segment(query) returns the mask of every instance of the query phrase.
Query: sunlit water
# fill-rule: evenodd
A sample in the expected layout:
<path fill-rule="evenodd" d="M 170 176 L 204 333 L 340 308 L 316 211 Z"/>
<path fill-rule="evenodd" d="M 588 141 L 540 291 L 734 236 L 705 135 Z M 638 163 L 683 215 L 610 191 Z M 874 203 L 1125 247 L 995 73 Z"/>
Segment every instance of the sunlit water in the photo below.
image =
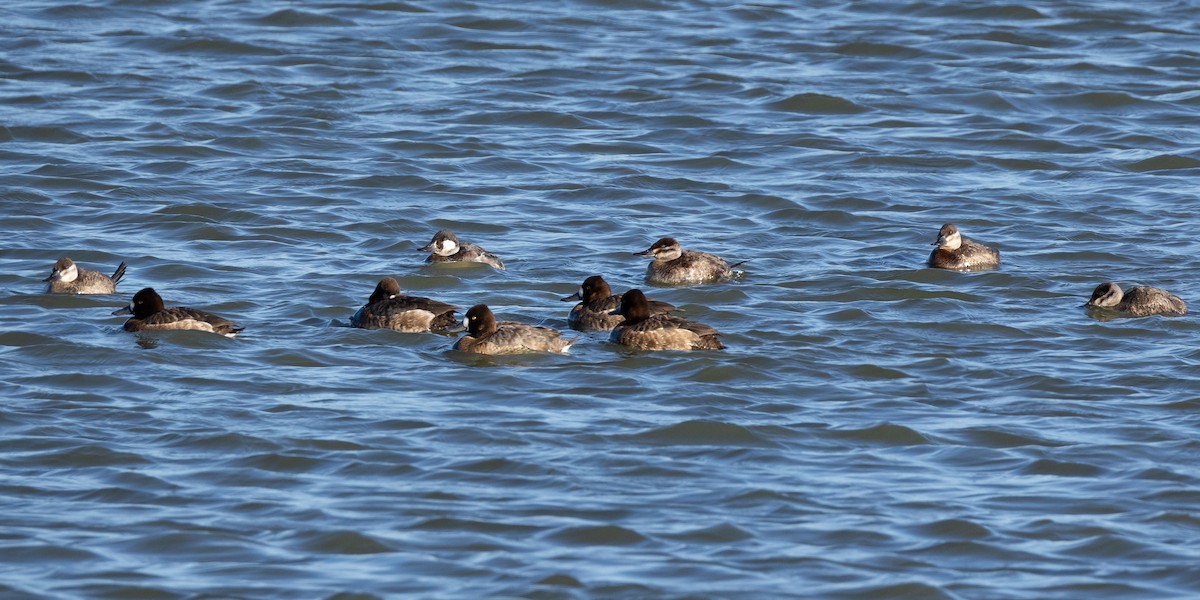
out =
<path fill-rule="evenodd" d="M 1200 380 L 1200 330 L 1193 317 L 1097 320 L 1079 306 L 1100 281 L 1158 285 L 1198 303 L 1195 220 L 1200 108 L 1200 37 L 1195 3 L 771 3 L 566 0 L 500 4 L 461 2 L 154 2 L 107 0 L 86 5 L 31 2 L 0 8 L 0 208 L 0 393 L 0 595 L 13 598 L 622 597 L 1079 598 L 1189 597 L 1200 593 Z M 585 333 L 568 356 L 481 358 L 450 352 L 454 337 L 349 329 L 347 321 L 385 274 L 408 291 L 464 306 L 487 302 L 500 318 L 565 328 L 570 295 L 587 275 L 602 274 L 619 291 L 643 285 L 644 260 L 633 255 L 663 235 L 746 264 L 735 282 L 649 291 L 724 333 L 725 352 L 631 353 Z M 148 285 L 174 304 L 212 310 L 247 326 L 237 340 L 197 333 L 130 335 L 110 312 Z M 922 267 L 943 222 L 1002 250 L 1000 270 L 963 274 Z M 117 296 L 44 296 L 40 281 L 60 255 L 109 274 L 124 259 L 130 270 Z M 509 268 L 425 265 L 418 248 L 444 226 L 502 256 Z"/>

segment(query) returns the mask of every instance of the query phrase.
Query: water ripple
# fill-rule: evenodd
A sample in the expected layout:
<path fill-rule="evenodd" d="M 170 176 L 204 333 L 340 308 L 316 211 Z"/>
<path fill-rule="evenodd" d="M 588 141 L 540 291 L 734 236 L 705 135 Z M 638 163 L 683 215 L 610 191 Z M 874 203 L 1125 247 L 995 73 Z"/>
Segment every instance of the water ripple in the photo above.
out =
<path fill-rule="evenodd" d="M 1193 140 L 1199 66 L 1190 3 L 877 3 L 789 5 L 574 0 L 507 7 L 438 0 L 429 2 L 351 1 L 283 7 L 254 2 L 34 4 L 6 9 L 0 137 L 8 184 L 0 196 L 0 224 L 8 235 L 0 271 L 0 424 L 10 444 L 0 454 L 1 595 L 20 597 L 679 597 L 1189 597 L 1197 595 L 1194 419 L 1200 363 L 1192 317 L 1101 320 L 1079 307 L 1099 281 L 1159 285 L 1189 298 L 1197 273 L 1189 178 L 1200 166 Z M 466 307 L 487 302 L 502 318 L 565 329 L 569 295 L 587 275 L 602 274 L 618 292 L 644 286 L 645 259 L 631 255 L 663 235 L 743 263 L 744 275 L 718 284 L 654 289 L 654 296 L 724 333 L 725 352 L 635 353 L 586 332 L 568 356 L 469 357 L 449 350 L 456 336 L 353 329 L 347 322 L 383 275 L 397 277 L 404 290 Z M 248 327 L 236 340 L 195 332 L 125 333 L 113 311 L 149 285 L 169 302 L 229 315 Z M 957 274 L 923 267 L 938 227 L 947 221 L 1003 252 L 998 270 Z M 122 260 L 130 267 L 114 296 L 43 295 L 50 264 L 61 255 L 108 273 Z M 427 265 L 418 249 L 443 227 L 502 256 L 509 267 Z"/>

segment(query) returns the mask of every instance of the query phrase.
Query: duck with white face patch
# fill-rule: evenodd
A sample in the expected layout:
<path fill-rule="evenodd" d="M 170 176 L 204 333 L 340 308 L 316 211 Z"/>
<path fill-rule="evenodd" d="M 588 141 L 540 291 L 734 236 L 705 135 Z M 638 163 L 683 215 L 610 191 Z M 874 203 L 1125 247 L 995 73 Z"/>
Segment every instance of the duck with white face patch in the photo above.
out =
<path fill-rule="evenodd" d="M 956 226 L 947 222 L 939 230 L 937 240 L 932 244 L 936 247 L 931 253 L 928 260 L 929 267 L 961 271 L 970 271 L 997 268 L 1000 262 L 1000 255 L 997 250 L 961 235 Z"/>
<path fill-rule="evenodd" d="M 116 292 L 116 285 L 124 276 L 126 269 L 126 263 L 121 262 L 111 277 L 99 272 L 79 268 L 70 258 L 62 257 L 53 265 L 51 275 L 42 281 L 48 283 L 46 291 L 50 293 L 81 294 L 112 294 Z"/>
<path fill-rule="evenodd" d="M 1138 317 L 1153 315 L 1180 316 L 1187 313 L 1186 304 L 1181 298 L 1162 289 L 1148 286 L 1135 286 L 1123 291 L 1119 285 L 1113 282 L 1105 282 L 1095 288 L 1090 298 L 1084 305 L 1090 309 L 1099 309 L 1113 311 L 1119 316 Z"/>
<path fill-rule="evenodd" d="M 665 237 L 658 240 L 645 251 L 634 253 L 639 256 L 648 256 L 653 258 L 646 271 L 646 282 L 657 285 L 687 285 L 725 280 L 733 276 L 733 267 L 743 263 L 737 263 L 732 266 L 723 259 L 713 254 L 691 250 L 683 250 L 675 238 Z"/>
<path fill-rule="evenodd" d="M 437 232 L 428 244 L 421 248 L 420 251 L 432 253 L 426 259 L 426 263 L 457 263 L 466 262 L 486 264 L 500 270 L 506 269 L 502 260 L 494 254 L 475 244 L 467 242 L 461 242 L 453 232 L 444 229 Z"/>

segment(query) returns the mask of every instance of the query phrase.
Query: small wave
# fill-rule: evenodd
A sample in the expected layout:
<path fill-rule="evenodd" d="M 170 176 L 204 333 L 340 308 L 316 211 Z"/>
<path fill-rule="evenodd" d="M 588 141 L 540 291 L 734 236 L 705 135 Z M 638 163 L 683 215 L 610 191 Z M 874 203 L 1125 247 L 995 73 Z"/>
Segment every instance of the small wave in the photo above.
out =
<path fill-rule="evenodd" d="M 578 129 L 595 128 L 595 124 L 574 115 L 552 111 L 535 110 L 531 111 L 514 111 L 487 113 L 476 113 L 465 117 L 464 121 L 476 124 L 520 125 L 564 129 Z"/>
<path fill-rule="evenodd" d="M 1037 9 L 1025 5 L 1015 4 L 1000 4 L 985 6 L 965 6 L 958 4 L 938 4 L 934 7 L 925 9 L 920 13 L 933 16 L 951 17 L 961 19 L 973 19 L 995 21 L 1027 21 L 1048 19 L 1048 17 Z"/>
<path fill-rule="evenodd" d="M 531 26 L 528 22 L 515 19 L 460 17 L 446 20 L 449 25 L 463 29 L 487 31 L 496 31 L 519 32 L 528 30 Z"/>
<path fill-rule="evenodd" d="M 74 561 L 90 561 L 100 559 L 99 555 L 90 551 L 56 544 L 40 543 L 28 544 L 13 540 L 6 535 L 5 554 L 5 562 L 19 564 L 23 563 L 36 564 L 64 564 Z M 4 584 L 0 583 L 0 591 L 5 589 Z M 25 596 L 17 595 L 13 598 L 20 598 Z M 36 597 L 30 594 L 30 598 Z"/>
<path fill-rule="evenodd" d="M 1151 172 L 1185 170 L 1196 169 L 1200 168 L 1200 159 L 1184 156 L 1169 154 L 1165 154 L 1124 165 L 1127 170 L 1135 172 Z"/>
<path fill-rule="evenodd" d="M 0 126 L 0 142 L 10 142 L 15 141 L 49 143 L 66 144 L 77 144 L 91 141 L 88 137 L 65 127 L 45 126 Z"/>
<path fill-rule="evenodd" d="M 701 420 L 692 420 L 630 436 L 631 441 L 661 445 L 700 445 L 723 446 L 776 446 L 774 442 L 745 427 L 734 424 Z"/>
<path fill-rule="evenodd" d="M 296 27 L 329 26 L 345 27 L 356 25 L 353 21 L 336 17 L 292 9 L 284 9 L 252 21 L 260 25 L 279 27 Z"/>
<path fill-rule="evenodd" d="M 300 536 L 299 543 L 306 551 L 328 554 L 363 555 L 393 552 L 393 548 L 374 537 L 355 531 L 329 531 L 325 532 L 311 533 Z"/>
<path fill-rule="evenodd" d="M 718 544 L 735 543 L 754 538 L 754 534 L 730 523 L 726 522 L 662 536 L 671 539 L 683 542 L 705 544 Z"/>
<path fill-rule="evenodd" d="M 843 589 L 834 595 L 840 598 L 871 600 L 955 600 L 957 596 L 952 595 L 938 587 L 922 582 L 902 582 L 883 585 L 874 585 L 849 589 Z"/>
<path fill-rule="evenodd" d="M 830 431 L 828 434 L 838 439 L 852 441 L 893 446 L 908 446 L 930 444 L 931 440 L 919 432 L 906 426 L 890 423 L 883 423 L 863 429 L 843 429 Z"/>
<path fill-rule="evenodd" d="M 923 50 L 895 44 L 867 42 L 858 41 L 839 45 L 832 49 L 834 53 L 853 56 L 878 57 L 896 60 L 914 60 L 918 59 L 929 60 L 935 58 Z M 952 55 L 941 55 L 940 58 L 946 58 Z"/>
<path fill-rule="evenodd" d="M 1059 108 L 1072 109 L 1080 109 L 1092 111 L 1124 111 L 1130 109 L 1136 109 L 1149 108 L 1157 104 L 1125 92 L 1107 91 L 1093 91 L 1049 97 L 1044 102 Z"/>
<path fill-rule="evenodd" d="M 1021 470 L 1022 473 L 1032 475 L 1049 475 L 1061 477 L 1080 477 L 1097 478 L 1102 476 L 1107 472 L 1103 468 L 1085 463 L 1061 461 L 1049 459 L 1039 459 L 1029 464 Z"/>
<path fill-rule="evenodd" d="M 647 541 L 646 537 L 634 530 L 619 526 L 610 525 L 602 526 L 587 526 L 566 528 L 551 534 L 551 538 L 561 543 L 582 546 L 623 546 L 636 545 Z"/>
<path fill-rule="evenodd" d="M 771 109 L 786 112 L 832 115 L 839 114 L 856 114 L 868 112 L 870 109 L 840 97 L 816 93 L 801 93 L 789 97 L 785 99 L 769 103 L 765 106 Z"/>
<path fill-rule="evenodd" d="M 542 529 L 538 526 L 509 523 L 502 523 L 472 519 L 448 517 L 437 517 L 411 525 L 411 529 L 420 530 L 449 531 L 472 531 L 491 534 L 511 534 L 525 536 L 538 533 Z"/>
<path fill-rule="evenodd" d="M 973 540 L 989 538 L 995 534 L 989 529 L 975 522 L 957 518 L 952 518 L 926 523 L 913 528 L 920 536 L 941 539 Z"/>

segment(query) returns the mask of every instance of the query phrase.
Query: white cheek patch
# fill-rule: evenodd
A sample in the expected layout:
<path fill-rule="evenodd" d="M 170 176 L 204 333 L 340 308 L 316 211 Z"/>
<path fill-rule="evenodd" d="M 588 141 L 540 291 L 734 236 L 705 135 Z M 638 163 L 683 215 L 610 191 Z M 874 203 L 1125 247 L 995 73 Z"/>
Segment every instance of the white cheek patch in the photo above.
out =
<path fill-rule="evenodd" d="M 75 281 L 78 277 L 78 271 L 76 266 L 72 265 L 59 273 L 59 280 L 66 282 L 71 282 Z"/>
<path fill-rule="evenodd" d="M 464 328 L 469 330 L 469 317 L 464 317 L 462 324 Z"/>
<path fill-rule="evenodd" d="M 454 254 L 458 251 L 458 244 L 453 241 L 448 239 L 445 239 L 440 241 L 437 247 L 439 255 L 448 256 Z"/>

